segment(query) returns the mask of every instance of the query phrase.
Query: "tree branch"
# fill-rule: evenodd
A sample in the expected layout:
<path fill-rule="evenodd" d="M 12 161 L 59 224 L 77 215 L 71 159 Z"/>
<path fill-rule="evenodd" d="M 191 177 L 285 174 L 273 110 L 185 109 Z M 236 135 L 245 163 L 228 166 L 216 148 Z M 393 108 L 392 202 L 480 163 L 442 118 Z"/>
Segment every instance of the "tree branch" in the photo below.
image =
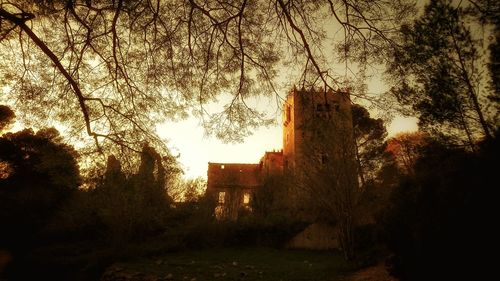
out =
<path fill-rule="evenodd" d="M 91 124 L 89 114 L 85 104 L 85 100 L 86 100 L 77 83 L 73 78 L 68 72 L 57 57 L 43 41 L 25 24 L 26 21 L 34 18 L 34 14 L 30 17 L 26 18 L 19 18 L 12 14 L 1 8 L 0 9 L 0 15 L 11 22 L 20 27 L 20 29 L 26 33 L 31 39 L 50 60 L 54 63 L 56 67 L 59 71 L 66 79 L 73 89 L 78 101 L 81 110 L 84 118 L 86 130 L 88 135 L 94 138 L 94 140 L 99 150 L 100 150 L 99 143 L 97 137 L 102 136 L 95 133 L 91 128 Z"/>

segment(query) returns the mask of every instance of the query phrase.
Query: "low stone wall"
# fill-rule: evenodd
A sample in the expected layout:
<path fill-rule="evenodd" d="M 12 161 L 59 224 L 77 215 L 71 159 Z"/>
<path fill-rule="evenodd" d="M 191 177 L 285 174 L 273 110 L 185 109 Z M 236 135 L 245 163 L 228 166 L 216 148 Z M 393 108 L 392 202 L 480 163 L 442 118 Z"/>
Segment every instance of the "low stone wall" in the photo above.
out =
<path fill-rule="evenodd" d="M 337 229 L 327 224 L 321 223 L 313 223 L 308 226 L 302 231 L 295 236 L 287 243 L 286 247 L 292 249 L 305 249 L 324 250 L 339 249 L 339 244 L 337 238 Z"/>

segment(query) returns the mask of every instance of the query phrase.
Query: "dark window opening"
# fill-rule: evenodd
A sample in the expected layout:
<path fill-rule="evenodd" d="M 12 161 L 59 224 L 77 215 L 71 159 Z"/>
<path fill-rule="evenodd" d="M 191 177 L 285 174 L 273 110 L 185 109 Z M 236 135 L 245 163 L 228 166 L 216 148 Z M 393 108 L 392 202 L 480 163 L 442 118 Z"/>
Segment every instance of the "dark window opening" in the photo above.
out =
<path fill-rule="evenodd" d="M 320 117 L 326 119 L 331 119 L 332 105 L 328 103 L 324 103 L 326 104 L 317 104 L 316 107 L 316 117 Z M 335 105 L 334 103 L 333 108 L 335 110 L 336 103 Z"/>
<path fill-rule="evenodd" d="M 323 165 L 328 163 L 328 155 L 324 153 L 322 154 L 321 155 L 321 164 L 323 164 Z"/>
<path fill-rule="evenodd" d="M 286 107 L 286 122 L 289 122 L 291 119 L 291 108 L 288 104 Z"/>

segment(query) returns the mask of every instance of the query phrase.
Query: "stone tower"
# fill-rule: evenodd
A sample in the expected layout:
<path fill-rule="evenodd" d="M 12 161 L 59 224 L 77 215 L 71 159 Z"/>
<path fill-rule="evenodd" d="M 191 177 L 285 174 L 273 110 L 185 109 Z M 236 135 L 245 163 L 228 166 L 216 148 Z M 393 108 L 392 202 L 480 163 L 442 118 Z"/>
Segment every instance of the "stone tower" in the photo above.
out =
<path fill-rule="evenodd" d="M 307 90 L 294 88 L 288 94 L 284 105 L 283 114 L 283 165 L 285 175 L 293 176 L 298 192 L 289 196 L 296 196 L 298 201 L 304 201 L 308 198 L 315 200 L 312 192 L 319 179 L 331 177 L 341 185 L 348 185 L 353 188 L 357 187 L 357 181 L 354 144 L 352 126 L 351 101 L 347 92 L 333 91 Z"/>
<path fill-rule="evenodd" d="M 288 93 L 283 110 L 283 150 L 278 151 L 266 152 L 258 164 L 228 163 L 209 163 L 208 167 L 207 194 L 215 199 L 217 206 L 214 213 L 220 218 L 237 219 L 239 211 L 251 211 L 251 201 L 256 190 L 262 187 L 267 179 L 271 177 L 284 175 L 288 187 L 284 205 L 294 210 L 304 219 L 314 221 L 317 217 L 317 212 L 309 206 L 317 205 L 317 197 L 328 198 L 333 197 L 328 190 L 318 190 L 317 187 L 323 187 L 340 186 L 348 189 L 357 187 L 354 143 L 352 129 L 351 101 L 348 93 L 338 91 L 298 90 L 294 88 Z"/>

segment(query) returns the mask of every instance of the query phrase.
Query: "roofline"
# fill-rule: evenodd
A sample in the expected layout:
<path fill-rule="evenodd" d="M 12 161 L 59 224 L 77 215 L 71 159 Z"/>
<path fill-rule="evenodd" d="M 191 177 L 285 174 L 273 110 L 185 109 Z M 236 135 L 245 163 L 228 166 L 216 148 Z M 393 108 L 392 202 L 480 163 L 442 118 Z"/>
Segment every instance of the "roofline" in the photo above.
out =
<path fill-rule="evenodd" d="M 210 189 L 215 189 L 220 188 L 218 189 L 236 188 L 258 188 L 262 186 L 262 184 L 254 185 L 245 185 L 227 184 L 214 184 L 212 185 L 211 185 Z"/>
<path fill-rule="evenodd" d="M 226 163 L 212 162 L 208 162 L 209 165 L 213 164 L 216 165 L 259 165 L 259 163 Z"/>

